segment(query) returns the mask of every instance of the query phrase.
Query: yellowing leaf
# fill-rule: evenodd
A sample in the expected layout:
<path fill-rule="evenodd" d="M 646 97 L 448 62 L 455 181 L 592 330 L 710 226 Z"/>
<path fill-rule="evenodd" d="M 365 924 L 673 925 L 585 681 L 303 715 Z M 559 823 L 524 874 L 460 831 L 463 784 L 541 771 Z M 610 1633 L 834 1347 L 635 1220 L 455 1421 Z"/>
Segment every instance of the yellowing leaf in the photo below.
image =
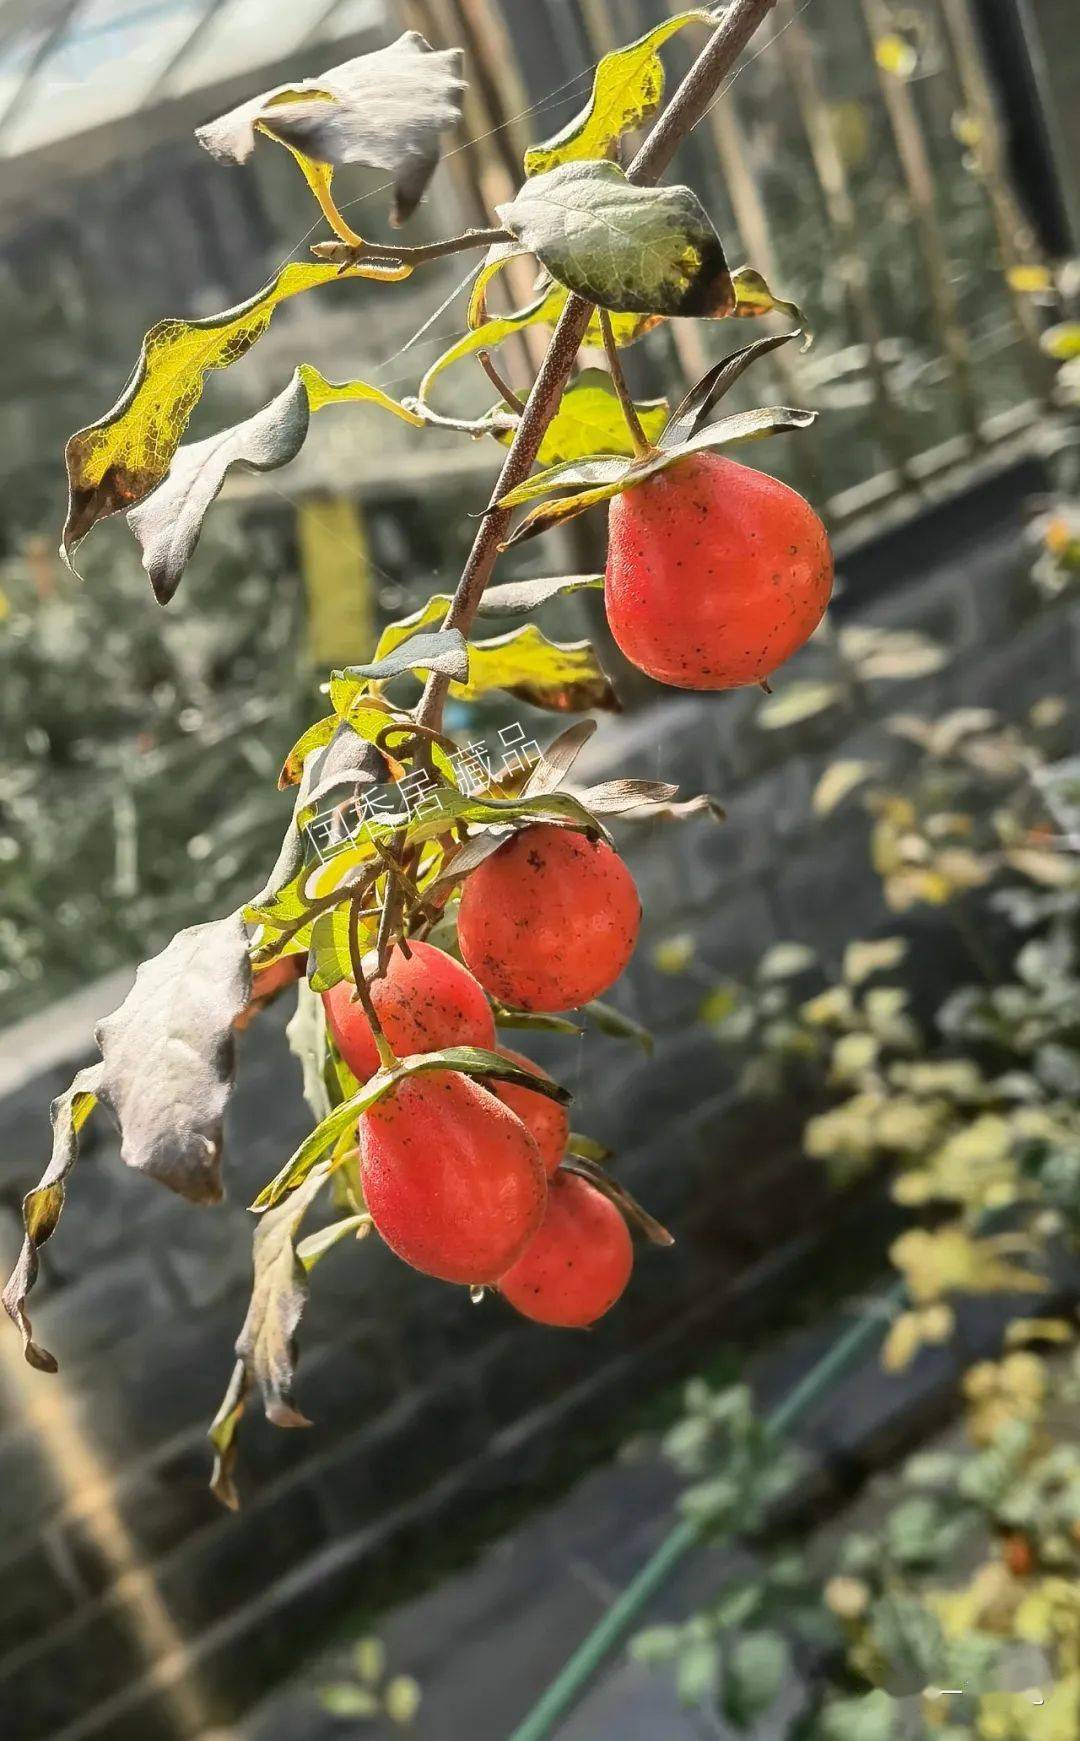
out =
<path fill-rule="evenodd" d="M 611 377 L 605 370 L 591 368 L 581 372 L 568 387 L 544 436 L 536 460 L 544 466 L 581 459 L 599 453 L 633 457 L 634 449 Z M 666 399 L 637 403 L 636 408 L 646 439 L 657 442 L 666 424 L 669 409 Z M 497 439 L 506 447 L 514 439 L 511 430 L 498 431 Z"/>
<path fill-rule="evenodd" d="M 691 10 L 663 20 L 645 35 L 623 48 L 604 55 L 596 69 L 591 96 L 584 109 L 551 139 L 526 151 L 524 162 L 526 176 L 543 173 L 569 161 L 610 157 L 623 133 L 641 126 L 657 111 L 664 92 L 664 69 L 657 50 L 674 34 L 692 23 L 713 24 L 713 16 L 704 9 Z"/>
<path fill-rule="evenodd" d="M 843 696 L 843 689 L 838 683 L 804 681 L 790 683 L 773 695 L 758 710 L 755 721 L 761 729 L 772 730 L 795 725 L 820 713 L 836 704 Z"/>
<path fill-rule="evenodd" d="M 939 1344 L 947 1340 L 953 1328 L 953 1316 L 948 1307 L 936 1306 L 922 1310 L 901 1312 L 893 1323 L 883 1345 L 881 1358 L 884 1371 L 895 1373 L 905 1369 L 924 1344 Z"/>
<path fill-rule="evenodd" d="M 1049 328 L 1041 335 L 1040 344 L 1045 354 L 1057 361 L 1070 361 L 1080 357 L 1080 321 L 1072 321 L 1059 324 Z"/>
<path fill-rule="evenodd" d="M 843 977 L 848 984 L 857 986 L 876 972 L 891 970 L 902 961 L 907 951 L 907 943 L 902 937 L 890 937 L 863 942 L 858 941 L 850 943 L 845 950 L 843 964 Z"/>
<path fill-rule="evenodd" d="M 913 1301 L 926 1305 L 954 1292 L 1035 1292 L 1047 1289 L 1045 1279 L 1007 1260 L 1016 1243 L 1009 1235 L 975 1239 L 958 1223 L 935 1230 L 913 1229 L 896 1241 L 889 1253 L 894 1264 L 903 1274 Z"/>
<path fill-rule="evenodd" d="M 1045 1364 L 1038 1356 L 1027 1352 L 1010 1352 L 1000 1362 L 982 1361 L 970 1367 L 963 1377 L 963 1388 L 968 1407 L 966 1423 L 969 1435 L 976 1444 L 990 1445 L 1001 1428 L 1015 1421 L 1037 1422 L 1044 1411 L 1048 1382 Z"/>
<path fill-rule="evenodd" d="M 914 46 L 898 33 L 885 33 L 874 41 L 874 55 L 876 63 L 884 72 L 903 80 L 909 79 L 916 69 L 918 57 Z"/>
<path fill-rule="evenodd" d="M 451 684 L 451 693 L 472 700 L 494 689 L 501 689 L 532 705 L 555 711 L 583 711 L 595 708 L 618 711 L 619 704 L 609 678 L 600 667 L 595 650 L 589 642 L 561 643 L 550 640 L 534 623 L 487 641 L 469 643 L 469 681 L 464 684 Z"/>
<path fill-rule="evenodd" d="M 1009 268 L 1006 274 L 1007 281 L 1012 289 L 1023 294 L 1036 294 L 1053 290 L 1054 286 L 1053 276 L 1049 268 L 1044 265 L 1032 264 L 1018 264 Z"/>
<path fill-rule="evenodd" d="M 731 277 L 735 295 L 735 306 L 733 312 L 736 317 L 757 317 L 773 312 L 783 312 L 803 326 L 803 314 L 796 303 L 775 296 L 761 274 L 749 266 L 744 266 L 735 270 Z M 808 333 L 803 346 L 804 351 L 811 340 Z"/>
<path fill-rule="evenodd" d="M 69 506 L 61 547 L 67 560 L 98 520 L 140 503 L 164 478 L 210 371 L 228 367 L 246 354 L 266 330 L 277 306 L 286 299 L 344 276 L 406 277 L 410 268 L 397 268 L 389 273 L 368 267 L 341 270 L 332 264 L 291 262 L 254 296 L 224 313 L 197 320 L 168 318 L 157 323 L 146 336 L 134 374 L 114 407 L 99 421 L 75 433 L 66 445 L 69 486 Z"/>
<path fill-rule="evenodd" d="M 830 815 L 845 799 L 875 771 L 875 764 L 857 759 L 845 759 L 831 764 L 822 774 L 815 788 L 812 798 L 812 807 L 816 815 Z"/>

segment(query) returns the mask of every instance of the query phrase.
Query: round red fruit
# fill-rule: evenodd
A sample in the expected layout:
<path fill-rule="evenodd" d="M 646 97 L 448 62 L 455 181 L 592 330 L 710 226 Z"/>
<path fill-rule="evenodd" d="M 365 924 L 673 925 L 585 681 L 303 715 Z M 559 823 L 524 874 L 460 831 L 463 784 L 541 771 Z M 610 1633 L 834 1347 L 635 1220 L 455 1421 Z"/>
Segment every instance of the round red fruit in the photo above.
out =
<path fill-rule="evenodd" d="M 360 1172 L 366 1207 L 385 1242 L 408 1264 L 438 1278 L 468 1285 L 494 1282 L 514 1263 L 542 1222 L 546 1198 L 546 1178 L 536 1144 L 520 1120 L 475 1081 L 449 1070 L 409 1077 L 362 1116 L 359 1122 Z"/>
<path fill-rule="evenodd" d="M 625 1221 L 614 1204 L 581 1177 L 561 1170 L 550 1182 L 547 1207 L 543 1223 L 515 1265 L 499 1280 L 499 1291 L 520 1313 L 538 1322 L 557 1327 L 583 1328 L 595 1322 L 614 1305 L 628 1284 L 633 1262 L 632 1244 Z"/>
<path fill-rule="evenodd" d="M 524 1009 L 550 1011 L 577 1007 L 604 993 L 627 966 L 636 942 L 642 911 L 635 884 L 624 864 L 606 843 L 589 841 L 582 833 L 539 823 L 515 835 L 466 879 L 458 917 L 458 938 L 463 957 L 482 986 L 505 1003 Z"/>
<path fill-rule="evenodd" d="M 408 958 L 399 948 L 391 952 L 385 977 L 371 981 L 371 999 L 389 1044 L 399 1057 L 457 1045 L 470 1045 L 492 1050 L 495 1040 L 494 1021 L 488 1001 L 472 974 L 452 957 L 424 942 L 411 942 Z M 359 1080 L 366 1080 L 380 1067 L 372 1031 L 351 981 L 343 981 L 323 995 L 327 1022 L 341 1056 Z M 364 959 L 365 970 L 374 968 L 376 958 L 373 953 Z"/>
<path fill-rule="evenodd" d="M 569 1131 L 569 1118 L 565 1107 L 546 1095 L 514 1083 L 492 1079 L 487 1085 L 497 1098 L 521 1120 L 536 1142 L 547 1176 L 553 1175 L 565 1154 Z M 495 1048 L 500 1056 L 548 1080 L 550 1076 L 534 1061 L 511 1049 L 500 1046 Z"/>
<path fill-rule="evenodd" d="M 782 482 L 710 451 L 692 455 L 612 499 L 604 601 L 611 633 L 627 659 L 665 685 L 694 690 L 719 690 L 762 681 L 804 644 L 825 613 L 832 589 L 833 561 L 825 528 L 809 503 Z"/>

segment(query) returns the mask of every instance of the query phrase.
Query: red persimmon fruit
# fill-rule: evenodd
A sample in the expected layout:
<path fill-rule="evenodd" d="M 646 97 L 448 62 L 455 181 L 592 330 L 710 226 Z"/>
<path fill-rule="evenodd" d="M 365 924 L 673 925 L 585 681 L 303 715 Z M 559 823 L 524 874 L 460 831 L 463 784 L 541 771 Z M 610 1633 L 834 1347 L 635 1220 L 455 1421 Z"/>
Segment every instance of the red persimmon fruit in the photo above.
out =
<path fill-rule="evenodd" d="M 505 1003 L 524 1009 L 550 1011 L 578 1007 L 605 992 L 627 965 L 636 942 L 642 912 L 635 883 L 619 856 L 605 843 L 556 825 L 536 824 L 515 835 L 466 879 L 458 916 L 458 935 L 462 956 L 480 984 Z"/>
<path fill-rule="evenodd" d="M 694 454 L 616 496 L 610 504 L 605 604 L 609 627 L 620 649 L 632 663 L 665 685 L 694 690 L 721 690 L 763 680 L 803 645 L 824 615 L 832 591 L 833 559 L 824 526 L 810 505 L 783 482 L 712 452 Z"/>

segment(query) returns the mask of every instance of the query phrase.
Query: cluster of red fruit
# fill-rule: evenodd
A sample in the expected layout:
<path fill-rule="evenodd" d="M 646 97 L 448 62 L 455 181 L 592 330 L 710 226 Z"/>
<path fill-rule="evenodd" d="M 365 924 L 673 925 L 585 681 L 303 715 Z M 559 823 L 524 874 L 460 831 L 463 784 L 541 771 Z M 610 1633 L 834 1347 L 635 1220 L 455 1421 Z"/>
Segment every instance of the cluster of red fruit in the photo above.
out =
<path fill-rule="evenodd" d="M 563 1166 L 569 1131 L 565 1108 L 545 1095 L 515 1083 L 482 1082 L 454 1071 L 433 1070 L 407 1078 L 360 1118 L 360 1171 L 367 1211 L 387 1245 L 412 1266 L 449 1282 L 494 1286 L 519 1312 L 544 1324 L 582 1328 L 598 1319 L 622 1295 L 632 1268 L 631 1240 L 620 1210 L 589 1182 Z M 538 1065 L 497 1045 L 488 993 L 522 1010 L 551 1011 L 580 1006 L 605 991 L 625 968 L 636 942 L 641 907 L 631 875 L 609 846 L 557 826 L 535 825 L 514 836 L 467 878 L 462 896 L 457 935 L 466 966 L 420 940 L 392 952 L 385 977 L 370 981 L 371 1002 L 385 1037 L 399 1057 L 461 1046 L 485 1047 L 541 1076 Z M 323 995 L 328 1024 L 342 1058 L 362 1082 L 380 1067 L 374 1034 L 350 981 Z"/>

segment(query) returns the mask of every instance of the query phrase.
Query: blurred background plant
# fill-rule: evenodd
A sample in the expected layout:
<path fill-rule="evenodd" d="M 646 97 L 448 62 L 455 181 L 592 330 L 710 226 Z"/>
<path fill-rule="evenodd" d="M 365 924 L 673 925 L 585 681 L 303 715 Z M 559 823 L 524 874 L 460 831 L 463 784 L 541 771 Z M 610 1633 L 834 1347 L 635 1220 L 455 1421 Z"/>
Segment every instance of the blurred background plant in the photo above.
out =
<path fill-rule="evenodd" d="M 889 1248 L 903 1298 L 890 1312 L 880 1360 L 887 1375 L 901 1374 L 924 1348 L 949 1344 L 980 1296 L 1007 1296 L 998 1357 L 968 1362 L 960 1383 L 965 1426 L 944 1448 L 921 1451 L 883 1485 L 866 1527 L 808 1540 L 803 1526 L 778 1558 L 774 1509 L 792 1483 L 790 1453 L 756 1421 L 747 1390 L 688 1386 L 683 1420 L 668 1433 L 664 1448 L 681 1473 L 695 1478 L 681 1500 L 687 1516 L 721 1493 L 714 1527 L 745 1542 L 772 1522 L 761 1570 L 726 1587 L 688 1622 L 641 1632 L 632 1647 L 640 1661 L 672 1666 L 681 1698 L 716 1708 L 741 1733 L 770 1714 L 770 1733 L 804 1741 L 893 1741 L 929 1733 L 952 1741 L 1067 1741 L 1080 1714 L 1080 1451 L 1075 1443 L 1080 1374 L 1075 1348 L 1076 1242 L 1080 1229 L 1080 863 L 1072 843 L 1075 761 L 1053 759 L 1068 728 L 1066 703 L 1048 696 L 1017 726 L 986 709 L 960 709 L 931 723 L 907 715 L 885 722 L 915 753 L 901 781 L 877 785 L 872 762 L 832 764 L 813 795 L 819 813 L 860 797 L 869 821 L 867 848 L 888 908 L 907 917 L 922 905 L 945 911 L 976 978 L 953 986 L 926 1019 L 915 1019 L 936 977 L 918 930 L 849 941 L 834 977 L 803 943 L 773 944 L 750 979 L 711 985 L 700 1013 L 720 1045 L 742 1060 L 739 1090 L 748 1097 L 788 1097 L 815 1106 L 803 1132 L 803 1151 L 842 1191 L 873 1173 L 884 1177 L 895 1205 L 914 1221 Z M 657 946 L 655 963 L 666 972 L 693 972 L 693 941 L 684 935 Z M 742 1477 L 748 1443 L 760 1505 L 753 1505 Z"/>

